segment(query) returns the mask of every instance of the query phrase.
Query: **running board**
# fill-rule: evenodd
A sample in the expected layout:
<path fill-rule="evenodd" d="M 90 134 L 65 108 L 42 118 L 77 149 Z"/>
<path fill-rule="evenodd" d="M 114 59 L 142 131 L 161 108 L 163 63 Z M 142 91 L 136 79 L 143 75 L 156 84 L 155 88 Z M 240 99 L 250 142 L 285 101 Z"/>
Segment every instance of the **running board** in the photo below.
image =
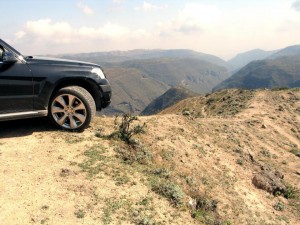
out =
<path fill-rule="evenodd" d="M 19 119 L 31 118 L 36 117 L 40 117 L 47 116 L 48 112 L 47 110 L 41 110 L 37 111 L 32 111 L 22 112 L 12 113 L 0 114 L 0 121 L 12 120 Z"/>

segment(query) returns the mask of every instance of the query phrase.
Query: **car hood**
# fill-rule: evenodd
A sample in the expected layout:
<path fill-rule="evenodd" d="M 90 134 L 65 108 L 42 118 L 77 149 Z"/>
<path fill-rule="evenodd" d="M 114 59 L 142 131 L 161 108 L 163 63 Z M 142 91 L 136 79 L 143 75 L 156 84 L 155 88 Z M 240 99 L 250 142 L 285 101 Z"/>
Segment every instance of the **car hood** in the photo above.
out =
<path fill-rule="evenodd" d="M 35 56 L 25 57 L 27 63 L 33 64 L 50 65 L 57 65 L 64 66 L 62 65 L 71 66 L 84 66 L 95 67 L 99 67 L 99 65 L 91 63 L 79 61 L 63 59 L 54 58 Z"/>

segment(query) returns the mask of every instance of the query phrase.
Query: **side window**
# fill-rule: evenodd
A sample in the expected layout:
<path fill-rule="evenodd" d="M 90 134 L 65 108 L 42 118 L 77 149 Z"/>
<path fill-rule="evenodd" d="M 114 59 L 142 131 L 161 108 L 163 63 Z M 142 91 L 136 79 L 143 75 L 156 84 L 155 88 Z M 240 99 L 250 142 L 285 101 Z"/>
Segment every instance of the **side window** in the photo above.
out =
<path fill-rule="evenodd" d="M 3 51 L 2 46 L 0 46 L 0 62 L 2 62 L 3 58 L 2 59 Z"/>
<path fill-rule="evenodd" d="M 4 61 L 3 60 L 3 52 L 5 51 L 3 47 L 0 45 L 0 62 Z"/>

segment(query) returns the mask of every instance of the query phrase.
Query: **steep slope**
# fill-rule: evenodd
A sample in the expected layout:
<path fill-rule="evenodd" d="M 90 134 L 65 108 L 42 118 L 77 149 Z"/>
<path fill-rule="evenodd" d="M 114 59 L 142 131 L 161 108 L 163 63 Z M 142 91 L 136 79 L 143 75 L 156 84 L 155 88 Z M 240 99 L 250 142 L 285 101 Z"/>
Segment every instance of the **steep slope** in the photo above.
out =
<path fill-rule="evenodd" d="M 228 65 L 229 63 L 232 67 L 232 71 L 235 71 L 243 67 L 252 61 L 257 60 L 262 60 L 270 56 L 271 55 L 276 54 L 274 53 L 278 51 L 266 51 L 259 49 L 256 49 L 249 51 L 236 55 L 235 57 L 228 61 Z"/>
<path fill-rule="evenodd" d="M 186 88 L 198 93 L 206 93 L 211 91 L 214 86 L 225 79 L 229 77 L 227 70 L 223 67 L 218 66 L 214 64 L 209 63 L 195 59 L 187 58 L 180 59 L 168 58 L 157 58 L 155 59 L 137 60 L 124 62 L 118 67 L 134 68 L 139 70 L 143 72 L 154 79 L 164 83 L 170 86 L 176 86 L 181 85 L 186 87 Z"/>
<path fill-rule="evenodd" d="M 174 114 L 174 113 L 178 114 L 187 113 L 188 115 L 192 115 L 200 118 L 204 117 L 219 116 L 232 116 L 238 113 L 247 108 L 250 99 L 252 99 L 254 95 L 254 91 L 252 90 L 228 89 L 224 90 L 203 96 L 199 96 L 190 98 L 183 100 L 176 104 L 172 106 L 161 111 L 160 114 Z"/>
<path fill-rule="evenodd" d="M 180 87 L 171 88 L 162 95 L 152 101 L 141 113 L 141 115 L 152 115 L 157 113 L 163 110 L 164 109 L 169 107 L 184 99 L 198 95 L 198 94 L 187 89 L 183 87 L 179 86 Z"/>
<path fill-rule="evenodd" d="M 149 77 L 144 73 L 139 70 L 132 68 L 106 68 L 105 71 L 108 75 L 113 92 L 112 102 L 110 106 L 102 112 L 107 115 L 111 115 L 117 113 L 127 113 L 138 114 L 154 99 L 158 96 L 162 94 L 169 89 L 169 86 L 150 77 Z"/>
<path fill-rule="evenodd" d="M 43 119 L 1 123 L 0 138 L 0 188 L 1 224 L 210 224 L 251 224 L 255 225 L 268 224 L 288 225 L 298 223 L 300 219 L 300 196 L 297 192 L 300 188 L 299 176 L 300 172 L 299 156 L 300 152 L 300 89 L 291 89 L 278 91 L 262 90 L 250 91 L 228 90 L 203 96 L 204 100 L 194 101 L 199 97 L 183 100 L 189 107 L 189 114 L 182 115 L 182 101 L 168 109 L 169 114 L 141 117 L 134 125 L 146 123 L 146 132 L 135 137 L 137 146 L 129 146 L 117 139 L 108 140 L 106 135 L 116 131 L 115 118 L 98 117 L 90 128 L 82 133 L 69 133 L 51 129 Z M 270 193 L 265 190 L 269 186 L 258 186 L 255 178 L 275 172 L 288 188 L 285 196 L 278 191 Z M 237 109 L 228 114 L 227 104 Z M 202 112 L 201 117 L 192 112 Z M 273 179 L 272 187 L 278 185 Z"/>
<path fill-rule="evenodd" d="M 225 80 L 218 85 L 213 89 L 214 91 L 227 88 L 243 88 L 247 89 L 264 88 L 287 87 L 299 87 L 300 83 L 300 55 L 298 56 L 280 57 L 276 59 L 271 59 L 259 61 L 255 61 L 250 63 L 229 78 Z"/>

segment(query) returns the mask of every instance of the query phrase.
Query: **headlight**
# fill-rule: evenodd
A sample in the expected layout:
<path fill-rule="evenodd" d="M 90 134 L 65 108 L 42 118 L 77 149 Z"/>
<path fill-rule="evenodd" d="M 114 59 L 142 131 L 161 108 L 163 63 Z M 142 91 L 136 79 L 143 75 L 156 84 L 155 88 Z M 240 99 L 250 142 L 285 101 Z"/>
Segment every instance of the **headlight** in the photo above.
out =
<path fill-rule="evenodd" d="M 103 72 L 100 68 L 93 68 L 91 71 L 91 73 L 94 73 L 98 75 L 101 79 L 105 79 L 105 76 Z"/>

